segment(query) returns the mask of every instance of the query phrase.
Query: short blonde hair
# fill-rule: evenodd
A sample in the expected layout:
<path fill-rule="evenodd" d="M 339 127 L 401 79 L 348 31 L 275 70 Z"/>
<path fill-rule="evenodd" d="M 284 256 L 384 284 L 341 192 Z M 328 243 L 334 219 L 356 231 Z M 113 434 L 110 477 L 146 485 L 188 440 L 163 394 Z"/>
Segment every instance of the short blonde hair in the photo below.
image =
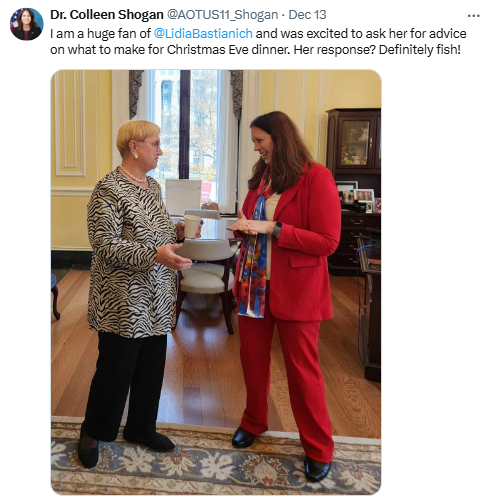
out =
<path fill-rule="evenodd" d="M 123 159 L 129 148 L 129 143 L 131 140 L 140 141 L 144 141 L 149 136 L 155 134 L 160 134 L 160 128 L 155 124 L 151 122 L 143 120 L 136 120 L 127 122 L 121 126 L 118 132 L 116 144 L 118 150 Z"/>

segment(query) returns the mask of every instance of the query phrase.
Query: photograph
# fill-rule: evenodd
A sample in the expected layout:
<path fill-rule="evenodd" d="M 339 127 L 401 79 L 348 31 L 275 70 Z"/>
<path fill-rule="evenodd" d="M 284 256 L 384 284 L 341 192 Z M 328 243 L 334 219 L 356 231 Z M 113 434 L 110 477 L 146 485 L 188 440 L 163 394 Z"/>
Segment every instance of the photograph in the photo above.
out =
<path fill-rule="evenodd" d="M 353 194 L 354 190 L 358 188 L 358 181 L 347 181 L 335 180 L 335 182 L 339 192 L 341 203 L 344 204 L 349 205 L 354 203 L 354 196 Z"/>
<path fill-rule="evenodd" d="M 369 138 L 375 145 L 380 134 L 381 79 L 375 71 L 295 70 L 181 70 L 166 68 L 138 70 L 59 70 L 51 78 L 51 200 L 51 424 L 55 456 L 51 466 L 58 492 L 69 492 L 75 475 L 101 478 L 90 490 L 82 484 L 76 493 L 104 493 L 108 484 L 121 483 L 116 493 L 129 493 L 123 482 L 151 493 L 186 494 L 191 480 L 197 493 L 261 493 L 262 459 L 274 459 L 269 473 L 281 473 L 273 493 L 373 494 L 380 488 L 381 444 L 381 370 L 380 287 L 368 292 L 366 276 L 357 274 L 355 241 L 342 241 L 342 223 L 362 224 L 362 213 L 341 211 L 339 191 L 372 201 L 382 174 L 374 169 L 360 181 L 356 173 L 344 173 L 338 159 L 343 146 L 337 131 L 338 121 L 376 122 Z M 346 467 L 342 481 L 333 475 L 343 454 L 353 451 L 359 456 L 354 465 L 365 470 L 360 477 Z M 289 237 L 295 231 L 293 244 L 268 246 L 266 241 Z M 229 472 L 208 474 L 217 461 L 229 463 Z M 248 249 L 255 243 L 260 259 L 247 259 Z M 358 303 L 369 293 L 369 301 L 359 314 Z M 144 478 L 132 461 L 144 463 Z M 269 377 L 270 362 L 280 370 Z"/>
<path fill-rule="evenodd" d="M 372 189 L 355 189 L 354 192 L 354 199 L 360 201 L 373 201 L 374 199 L 374 190 Z"/>
<path fill-rule="evenodd" d="M 335 182 L 339 192 L 349 192 L 358 189 L 358 182 L 356 181 L 345 181 L 335 180 Z"/>
<path fill-rule="evenodd" d="M 43 27 L 43 19 L 41 15 L 37 10 L 29 8 L 22 8 L 13 13 L 10 20 L 10 25 L 11 33 L 18 39 L 24 41 L 30 41 L 36 39 L 41 35 Z"/>
<path fill-rule="evenodd" d="M 375 198 L 375 205 L 374 212 L 380 214 L 381 212 L 381 198 Z"/>

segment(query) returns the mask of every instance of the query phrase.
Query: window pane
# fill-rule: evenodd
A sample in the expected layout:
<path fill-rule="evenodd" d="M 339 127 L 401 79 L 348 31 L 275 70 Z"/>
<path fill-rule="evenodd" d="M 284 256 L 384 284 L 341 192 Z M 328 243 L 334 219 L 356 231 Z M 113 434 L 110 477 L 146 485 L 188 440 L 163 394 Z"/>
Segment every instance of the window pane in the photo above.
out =
<path fill-rule="evenodd" d="M 189 142 L 186 144 L 189 164 L 189 179 L 202 179 L 202 201 L 217 200 L 217 169 L 216 164 L 217 156 L 218 83 L 218 71 L 206 70 L 195 70 L 190 72 L 190 91 Z M 150 174 L 160 182 L 164 193 L 165 179 L 178 179 L 179 175 L 180 108 L 180 96 L 181 74 L 180 70 L 155 70 L 153 83 L 154 95 L 154 122 L 161 127 L 160 141 L 163 154 L 159 159 L 157 167 Z"/>
<path fill-rule="evenodd" d="M 211 70 L 193 70 L 191 74 L 190 115 L 190 140 L 189 161 L 190 179 L 202 179 L 202 201 L 217 200 L 216 185 L 216 177 L 217 169 L 216 165 L 217 153 L 218 80 L 218 72 Z"/>
<path fill-rule="evenodd" d="M 154 178 L 160 182 L 164 193 L 165 179 L 179 179 L 179 129 L 180 107 L 180 70 L 162 70 L 153 72 L 155 76 L 154 87 L 154 103 L 155 107 L 154 111 L 155 123 L 161 128 L 160 141 L 163 154 L 159 159 L 157 166 L 151 173 Z"/>

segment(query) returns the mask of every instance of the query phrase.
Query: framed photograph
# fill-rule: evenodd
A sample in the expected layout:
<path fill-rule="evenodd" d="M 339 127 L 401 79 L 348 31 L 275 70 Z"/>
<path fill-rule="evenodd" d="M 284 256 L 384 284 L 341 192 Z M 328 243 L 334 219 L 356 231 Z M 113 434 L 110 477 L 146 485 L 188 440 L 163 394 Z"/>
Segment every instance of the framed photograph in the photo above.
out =
<path fill-rule="evenodd" d="M 374 212 L 380 214 L 381 212 L 381 198 L 375 198 L 375 203 Z"/>
<path fill-rule="evenodd" d="M 358 181 L 342 181 L 336 180 L 336 185 L 340 194 L 342 192 L 342 196 L 341 200 L 342 204 L 353 204 L 353 200 L 354 196 L 350 196 L 349 200 L 350 191 L 355 191 L 358 187 Z"/>
<path fill-rule="evenodd" d="M 372 189 L 355 189 L 354 192 L 354 199 L 360 201 L 369 201 L 373 202 L 375 198 L 374 197 L 374 190 Z"/>
<path fill-rule="evenodd" d="M 342 181 L 336 180 L 336 185 L 338 189 L 338 191 L 343 192 L 350 192 L 351 190 L 355 191 L 354 190 L 358 189 L 358 182 L 356 181 Z"/>

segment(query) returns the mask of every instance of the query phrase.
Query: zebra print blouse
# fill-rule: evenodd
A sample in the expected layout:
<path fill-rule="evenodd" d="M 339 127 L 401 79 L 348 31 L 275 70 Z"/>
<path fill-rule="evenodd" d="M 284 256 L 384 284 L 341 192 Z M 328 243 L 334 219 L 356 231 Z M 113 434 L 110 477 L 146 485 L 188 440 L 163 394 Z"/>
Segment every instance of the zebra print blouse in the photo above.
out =
<path fill-rule="evenodd" d="M 176 242 L 176 229 L 165 207 L 158 182 L 150 177 L 148 190 L 138 187 L 125 178 L 118 170 L 114 170 L 103 178 L 95 187 L 88 205 L 88 233 L 92 249 L 91 274 L 88 309 L 89 328 L 99 332 L 113 333 L 129 338 L 141 338 L 170 333 L 175 326 L 176 272 L 156 262 L 156 247 Z"/>

